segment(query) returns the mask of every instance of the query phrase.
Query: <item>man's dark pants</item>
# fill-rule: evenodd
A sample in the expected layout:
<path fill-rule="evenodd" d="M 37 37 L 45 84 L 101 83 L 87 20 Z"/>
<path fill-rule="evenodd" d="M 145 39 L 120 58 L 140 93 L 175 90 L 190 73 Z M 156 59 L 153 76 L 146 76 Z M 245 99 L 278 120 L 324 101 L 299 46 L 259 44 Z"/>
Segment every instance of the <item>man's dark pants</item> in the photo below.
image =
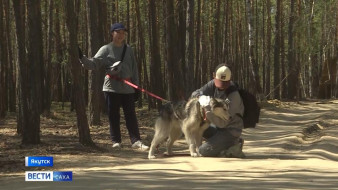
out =
<path fill-rule="evenodd" d="M 110 129 L 110 133 L 112 141 L 115 142 L 120 143 L 121 141 L 120 122 L 120 107 L 122 106 L 123 111 L 124 113 L 126 124 L 130 138 L 132 144 L 139 140 L 140 140 L 140 135 L 136 116 L 134 98 L 134 94 L 121 94 L 110 92 L 104 92 L 107 108 L 108 106 L 108 113 Z"/>
<path fill-rule="evenodd" d="M 213 126 L 209 126 L 209 128 L 204 132 L 203 136 L 206 140 L 206 142 L 199 147 L 199 152 L 202 156 L 207 157 L 215 157 L 219 156 L 220 152 L 229 148 L 239 142 L 239 137 L 237 137 L 233 136 L 228 128 L 218 128 Z"/>

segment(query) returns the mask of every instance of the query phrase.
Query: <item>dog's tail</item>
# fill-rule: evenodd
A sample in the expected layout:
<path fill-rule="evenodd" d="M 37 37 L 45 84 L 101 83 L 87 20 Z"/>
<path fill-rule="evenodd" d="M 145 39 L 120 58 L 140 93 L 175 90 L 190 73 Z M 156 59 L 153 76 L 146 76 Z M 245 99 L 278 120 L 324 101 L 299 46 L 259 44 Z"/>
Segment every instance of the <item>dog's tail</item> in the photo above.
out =
<path fill-rule="evenodd" d="M 189 100 L 187 104 L 186 105 L 186 112 L 188 116 L 188 117 L 192 117 L 192 116 L 196 118 L 200 118 L 203 119 L 203 111 L 200 104 L 198 100 L 198 98 L 194 98 L 190 100 Z"/>

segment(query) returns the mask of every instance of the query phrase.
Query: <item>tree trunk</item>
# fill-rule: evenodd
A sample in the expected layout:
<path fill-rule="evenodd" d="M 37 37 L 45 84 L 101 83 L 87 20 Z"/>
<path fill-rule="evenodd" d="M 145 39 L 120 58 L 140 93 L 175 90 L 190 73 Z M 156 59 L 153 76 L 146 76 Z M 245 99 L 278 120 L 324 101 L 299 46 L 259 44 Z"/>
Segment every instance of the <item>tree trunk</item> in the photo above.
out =
<path fill-rule="evenodd" d="M 207 75 L 208 75 L 208 67 L 207 63 L 209 51 L 208 49 L 207 36 L 207 27 L 204 25 L 207 25 L 207 22 L 202 19 L 201 22 L 201 31 L 200 44 L 201 44 L 199 48 L 200 55 L 201 69 L 201 82 L 202 84 L 208 81 L 209 79 Z M 203 1 L 201 5 L 201 15 L 207 14 L 206 8 L 207 6 L 205 1 Z"/>
<path fill-rule="evenodd" d="M 221 13 L 220 15 L 221 4 L 221 0 L 217 0 L 216 9 L 214 13 L 214 20 L 215 18 L 214 25 L 214 36 L 213 58 L 213 62 L 211 65 L 212 71 L 219 63 L 220 65 L 222 60 L 220 59 L 221 51 L 221 32 L 220 27 L 221 29 L 220 23 Z"/>
<path fill-rule="evenodd" d="M 317 61 L 317 55 L 316 55 L 313 53 L 314 45 L 312 42 L 314 32 L 312 28 L 313 28 L 314 10 L 314 4 L 315 2 L 316 1 L 312 0 L 309 2 L 311 3 L 310 8 L 310 14 L 308 22 L 308 33 L 307 42 L 309 42 L 309 47 L 313 47 L 309 49 L 311 49 L 311 51 L 308 56 L 308 61 L 309 68 L 308 66 L 309 82 L 309 95 L 311 98 L 316 97 L 318 93 L 315 92 L 318 92 L 314 89 L 318 89 L 318 82 L 319 80 L 317 74 L 318 76 Z"/>
<path fill-rule="evenodd" d="M 8 56 L 7 41 L 5 40 L 1 40 L 0 43 L 0 56 L 1 54 L 0 61 L 1 62 L 0 69 L 0 92 L 1 90 L 0 99 L 0 118 L 4 118 L 6 116 L 7 108 L 7 86 L 6 73 L 8 62 Z M 5 34 L 6 27 L 4 21 L 6 22 L 4 15 L 3 8 L 3 4 L 2 0 L 0 2 L 0 35 L 1 39 L 6 39 L 6 32 Z"/>
<path fill-rule="evenodd" d="M 335 28 L 334 43 L 333 48 L 332 48 L 334 52 L 338 52 L 338 17 L 336 14 L 336 19 L 335 24 L 336 22 Z M 337 68 L 336 73 L 335 82 L 335 90 L 334 95 L 336 99 L 338 96 L 338 69 Z M 336 0 L 336 6 L 335 11 L 337 14 L 338 10 L 338 3 Z M 338 59 L 338 55 L 336 55 L 336 69 L 337 67 L 338 68 Z"/>
<path fill-rule="evenodd" d="M 41 21 L 41 14 L 40 1 L 27 1 L 27 8 L 28 50 L 29 63 L 26 65 L 20 62 L 20 70 L 23 69 L 21 72 L 20 82 L 21 90 L 21 95 L 26 96 L 20 102 L 22 105 L 23 118 L 22 122 L 23 126 L 22 131 L 22 144 L 36 144 L 40 143 L 40 116 L 42 105 L 41 106 L 42 99 L 41 92 L 43 88 L 42 87 L 43 59 L 43 43 L 41 38 L 42 34 Z M 17 30 L 22 30 L 22 28 L 17 28 Z M 16 32 L 19 34 L 19 31 Z"/>
<path fill-rule="evenodd" d="M 159 40 L 159 36 L 157 22 L 156 4 L 156 0 L 150 0 L 148 1 L 149 5 L 149 17 L 151 20 L 151 32 L 149 38 L 150 38 L 151 46 L 150 44 L 151 49 L 150 74 L 150 79 L 152 82 L 151 91 L 152 91 L 162 97 L 163 97 L 164 93 L 163 87 L 162 84 L 163 84 L 162 80 L 161 63 L 160 51 Z M 158 106 L 155 107 L 159 108 L 160 105 L 161 107 L 161 102 L 162 101 L 158 100 L 156 101 Z"/>
<path fill-rule="evenodd" d="M 197 88 L 201 86 L 201 64 L 200 60 L 201 54 L 200 55 L 201 45 L 201 24 L 201 0 L 198 0 L 197 3 L 197 16 L 196 21 L 197 27 L 196 25 L 195 44 L 195 58 L 194 79 L 195 79 L 193 84 L 196 85 L 193 87 Z"/>
<path fill-rule="evenodd" d="M 84 93 L 83 86 L 80 74 L 81 68 L 81 64 L 79 63 L 78 56 L 77 47 L 78 49 L 77 40 L 77 16 L 75 10 L 73 1 L 63 0 L 66 19 L 66 24 L 68 29 L 69 37 L 69 46 L 68 50 L 69 58 L 69 62 L 71 69 L 73 79 L 72 82 L 73 98 L 74 96 L 74 104 L 77 116 L 77 123 L 79 135 L 79 142 L 84 145 L 94 145 L 90 135 L 90 132 L 86 114 L 84 97 Z"/>
<path fill-rule="evenodd" d="M 10 13 L 10 2 L 9 0 L 5 0 L 4 6 L 4 10 L 6 23 L 6 32 L 7 47 L 8 53 L 7 76 L 7 86 L 8 96 L 6 104 L 9 112 L 16 112 L 16 86 L 15 75 L 16 77 L 15 68 L 16 70 L 15 65 L 13 59 L 13 51 L 12 38 L 13 40 L 14 36 L 12 33 L 12 16 Z"/>
<path fill-rule="evenodd" d="M 41 5 L 40 0 L 35 0 L 31 1 L 27 1 L 27 12 L 28 12 L 27 20 L 28 28 L 28 61 L 33 62 L 37 66 L 33 69 L 30 65 L 28 68 L 31 74 L 36 75 L 34 78 L 36 87 L 36 96 L 39 110 L 38 111 L 41 115 L 45 105 L 44 98 L 45 91 L 44 93 L 45 86 L 44 82 L 45 68 L 43 52 L 43 42 L 42 35 L 43 37 L 42 28 Z M 31 14 L 28 10 L 28 8 L 32 10 Z M 31 29 L 30 27 L 31 24 Z"/>
<path fill-rule="evenodd" d="M 280 57 L 281 75 L 281 80 L 282 78 L 281 85 L 281 98 L 286 98 L 287 96 L 287 85 L 286 81 L 288 80 L 284 80 L 286 76 L 286 72 L 285 57 L 285 53 L 284 36 L 284 23 L 283 6 L 283 1 L 281 1 L 280 21 L 280 32 L 281 30 L 280 37 Z"/>
<path fill-rule="evenodd" d="M 25 124 L 26 119 L 27 120 L 28 109 L 27 100 L 26 102 L 27 96 L 27 83 L 20 81 L 25 81 L 27 78 L 27 70 L 26 55 L 25 48 L 26 50 L 25 43 L 26 40 L 25 35 L 26 29 L 25 22 L 26 9 L 25 6 L 25 0 L 13 0 L 13 6 L 15 18 L 16 30 L 16 43 L 18 51 L 18 56 L 17 54 L 18 60 L 18 101 L 17 124 L 17 133 L 22 135 L 23 131 L 23 127 Z"/>
<path fill-rule="evenodd" d="M 125 14 L 126 12 L 126 18 L 125 16 L 126 20 L 126 27 L 129 28 L 130 28 L 130 4 L 129 0 L 124 1 L 126 2 L 126 10 Z M 127 37 L 126 39 L 129 44 L 130 40 L 130 35 L 125 36 Z"/>
<path fill-rule="evenodd" d="M 117 16 L 118 18 L 117 10 L 116 6 L 117 7 L 116 3 L 117 4 L 116 0 L 111 0 L 111 9 L 112 15 L 111 13 L 112 18 L 111 19 L 111 23 L 116 23 L 118 19 Z"/>
<path fill-rule="evenodd" d="M 136 19 L 137 32 L 138 36 L 137 45 L 138 61 L 138 71 L 139 73 L 143 73 L 143 78 L 142 79 L 140 74 L 139 76 L 139 80 L 143 87 L 147 88 L 148 86 L 148 74 L 146 64 L 146 53 L 144 43 L 145 45 L 144 33 L 142 32 L 144 32 L 142 24 L 140 10 L 139 1 L 133 1 L 135 5 Z M 138 102 L 140 107 L 142 104 L 142 96 L 141 94 L 139 101 Z M 164 95 L 164 92 L 161 93 Z M 143 68 L 143 72 L 142 71 Z"/>
<path fill-rule="evenodd" d="M 235 67 L 231 70 L 235 70 L 235 75 L 239 82 L 242 86 L 246 87 L 248 82 L 248 80 L 246 76 L 248 76 L 247 71 L 248 70 L 245 66 L 245 46 L 246 48 L 245 36 L 243 30 L 242 15 L 240 7 L 240 3 L 238 0 L 236 3 L 236 19 L 234 31 L 233 30 L 234 36 L 234 45 L 235 43 L 234 54 L 235 58 L 234 59 Z"/>
<path fill-rule="evenodd" d="M 228 0 L 227 1 L 226 7 L 227 7 L 226 11 L 227 17 L 226 15 L 227 31 L 227 35 L 225 43 L 226 43 L 225 51 L 227 55 L 226 63 L 230 65 L 235 69 L 234 60 L 235 55 L 234 54 L 235 41 L 236 41 L 234 37 L 233 38 L 234 32 L 233 34 L 234 23 L 235 23 L 232 15 L 233 15 L 234 10 L 233 9 L 233 2 Z M 238 72 L 235 72 L 233 76 L 234 76 L 233 78 L 234 80 Z M 236 79 L 238 79 L 237 76 Z"/>
<path fill-rule="evenodd" d="M 297 94 L 298 75 L 299 72 L 297 68 L 298 68 L 297 63 L 295 60 L 295 49 L 293 37 L 294 37 L 294 29 L 295 9 L 295 0 L 291 0 L 290 5 L 290 15 L 289 19 L 288 36 L 288 68 L 289 68 L 288 72 L 289 76 L 287 82 L 288 80 L 288 99 L 298 99 Z"/>
<path fill-rule="evenodd" d="M 194 14 L 194 0 L 188 0 L 186 19 L 186 48 L 185 52 L 186 52 L 185 70 L 187 71 L 185 74 L 185 99 L 188 99 L 196 87 L 194 85 L 194 62 L 195 64 L 194 58 L 194 54 L 195 50 L 194 45 L 194 37 L 195 39 L 194 30 L 194 21 L 195 23 Z"/>
<path fill-rule="evenodd" d="M 53 19 L 54 5 L 54 1 L 52 0 L 48 0 L 49 6 L 48 25 L 48 33 L 47 42 L 48 40 L 47 47 L 47 62 L 45 81 L 46 85 L 45 86 L 45 109 L 44 111 L 48 114 L 50 113 L 51 105 L 51 100 L 52 80 L 52 72 L 53 74 L 52 64 L 51 59 L 52 61 L 52 47 L 54 46 L 53 33 Z"/>
<path fill-rule="evenodd" d="M 261 48 L 262 46 L 262 59 L 261 57 L 262 63 L 262 86 L 262 93 L 264 94 L 268 93 L 264 90 L 266 90 L 266 63 L 267 65 L 266 58 L 266 48 L 265 44 L 266 44 L 265 25 L 266 20 L 265 13 L 265 1 L 263 1 L 262 4 L 262 27 L 261 31 L 262 41 Z"/>
<path fill-rule="evenodd" d="M 223 7 L 224 13 L 224 19 L 223 23 L 225 27 L 224 28 L 223 32 L 224 38 L 222 48 L 223 52 L 222 52 L 224 56 L 222 62 L 229 64 L 230 62 L 230 51 L 229 45 L 231 41 L 230 31 L 231 25 L 230 27 L 231 20 L 230 22 L 231 7 L 231 3 L 227 0 L 224 4 L 224 9 Z"/>
<path fill-rule="evenodd" d="M 175 88 L 181 89 L 185 89 L 184 87 L 186 82 L 185 79 L 186 79 L 182 73 L 187 73 L 185 61 L 186 61 L 186 26 L 186 20 L 187 4 L 187 0 L 182 0 L 174 2 L 175 6 L 175 13 L 177 22 L 177 26 L 174 31 L 177 31 L 177 37 L 176 48 L 175 48 L 177 60 L 176 65 L 173 70 L 181 71 L 182 72 L 178 72 L 174 71 L 174 78 L 175 82 L 174 83 L 176 87 Z M 185 91 L 183 90 L 181 95 L 178 96 L 184 97 L 185 95 Z M 177 84 L 177 80 L 181 81 L 180 82 L 179 85 Z"/>
<path fill-rule="evenodd" d="M 301 44 L 300 46 L 301 42 L 302 44 L 301 39 L 303 35 L 301 32 L 297 32 L 296 35 L 295 45 L 296 43 L 297 45 L 295 49 L 296 53 L 295 59 L 297 67 L 298 65 L 299 72 L 299 76 L 298 81 L 299 79 L 299 85 L 297 89 L 298 89 L 297 93 L 298 95 L 296 96 L 300 98 L 302 97 L 306 97 L 306 90 L 304 87 L 304 83 L 303 83 L 301 67 L 302 67 L 301 62 L 301 49 L 300 51 Z M 301 18 L 302 12 L 302 5 L 301 0 L 297 0 L 297 8 L 298 18 Z M 301 95 L 302 94 L 304 95 Z"/>
<path fill-rule="evenodd" d="M 249 84 L 249 87 L 251 87 L 250 91 L 255 94 L 260 93 L 262 92 L 260 82 L 258 71 L 258 65 L 254 56 L 255 45 L 256 43 L 254 39 L 255 31 L 255 26 L 253 25 L 254 21 L 253 22 L 252 7 L 252 0 L 246 0 L 246 5 L 248 20 L 248 27 L 249 33 L 248 31 L 249 37 L 248 35 L 249 53 L 249 73 L 251 73 L 249 77 L 249 81 L 253 84 Z"/>
<path fill-rule="evenodd" d="M 267 94 L 270 94 L 271 86 L 271 72 L 270 68 L 271 60 L 271 47 L 272 49 L 271 42 L 272 31 L 271 16 L 271 4 L 270 0 L 266 0 L 266 4 L 267 16 L 268 16 L 267 21 L 267 28 L 266 51 L 267 49 L 266 56 L 267 54 L 266 59 L 266 82 L 265 86 L 266 88 L 265 90 Z M 269 99 L 269 95 L 267 98 Z"/>
<path fill-rule="evenodd" d="M 106 0 L 101 0 L 98 5 L 99 5 L 98 13 L 99 21 L 99 25 L 101 25 L 100 30 L 102 32 L 100 38 L 102 44 L 109 42 L 110 42 L 111 35 L 110 32 L 110 24 L 108 22 L 107 4 Z"/>
<path fill-rule="evenodd" d="M 89 97 L 88 96 L 89 101 L 88 105 L 89 109 L 89 121 L 90 125 L 101 125 L 100 118 L 100 114 L 101 110 L 100 105 L 102 98 L 101 94 L 102 88 L 101 78 L 103 77 L 100 70 L 90 70 L 89 73 L 88 85 L 89 93 L 88 91 Z M 100 47 L 103 41 L 102 36 L 102 29 L 100 29 L 98 14 L 98 1 L 94 0 L 87 0 L 87 8 L 88 6 L 87 15 L 87 20 L 89 21 L 88 28 L 88 56 L 93 57 Z"/>
<path fill-rule="evenodd" d="M 281 1 L 283 0 L 277 0 L 277 6 L 275 20 L 275 36 L 274 55 L 274 87 L 275 89 L 274 94 L 274 98 L 276 99 L 280 99 L 280 58 L 280 37 L 281 33 L 280 29 L 280 25 Z"/>
<path fill-rule="evenodd" d="M 175 92 L 174 87 L 174 67 L 177 61 L 176 57 L 177 57 L 175 50 L 177 43 L 176 31 L 175 26 L 176 28 L 174 17 L 174 11 L 173 0 L 166 0 L 166 19 L 165 19 L 167 31 L 168 31 L 166 35 L 167 39 L 166 38 L 167 59 L 166 64 L 167 62 L 167 76 L 168 84 L 167 89 L 170 101 L 171 100 L 176 100 L 178 99 Z"/>
<path fill-rule="evenodd" d="M 98 43 L 99 46 L 97 50 L 104 44 L 107 42 L 110 42 L 110 40 L 105 41 L 105 36 L 106 36 L 110 37 L 106 39 L 110 39 L 111 36 L 110 31 L 110 25 L 107 29 L 106 27 L 107 17 L 106 4 L 105 0 L 102 0 L 98 1 L 98 29 L 97 34 L 98 32 L 98 36 L 96 39 Z M 100 113 L 103 112 L 107 113 L 107 109 L 104 96 L 102 89 L 102 88 L 104 81 L 105 71 L 106 73 L 105 68 L 101 67 L 99 71 L 97 81 L 98 79 L 97 86 L 98 100 L 99 100 L 97 104 L 99 104 L 98 107 L 99 111 L 96 112 L 98 116 L 94 117 L 92 123 L 94 124 L 101 125 L 101 120 Z M 95 123 L 94 121 L 95 118 Z"/>
<path fill-rule="evenodd" d="M 59 16 L 55 17 L 54 27 L 55 35 L 54 33 L 55 39 L 55 44 L 54 42 L 55 48 L 55 56 L 56 64 L 53 64 L 53 74 L 52 72 L 53 80 L 53 96 L 53 100 L 56 101 L 61 101 L 63 100 L 62 79 L 62 68 L 61 64 L 63 59 L 63 51 L 62 46 L 63 46 L 61 38 L 60 21 Z M 55 15 L 60 15 L 59 9 L 60 11 L 59 5 L 56 4 L 55 9 Z"/>
<path fill-rule="evenodd" d="M 173 27 L 177 41 L 176 42 L 176 46 L 173 51 L 175 52 L 176 58 L 176 62 L 174 62 L 173 73 L 174 84 L 173 89 L 177 89 L 175 94 L 174 93 L 175 97 L 174 100 L 180 100 L 185 99 L 185 82 L 186 84 L 185 78 L 183 74 L 188 72 L 186 69 L 185 64 L 185 60 L 186 34 L 185 35 L 186 27 L 186 12 L 187 0 L 182 0 L 180 1 L 176 1 L 176 13 L 175 11 L 173 15 L 177 15 L 173 17 L 174 20 L 177 16 L 177 27 L 175 24 Z"/>

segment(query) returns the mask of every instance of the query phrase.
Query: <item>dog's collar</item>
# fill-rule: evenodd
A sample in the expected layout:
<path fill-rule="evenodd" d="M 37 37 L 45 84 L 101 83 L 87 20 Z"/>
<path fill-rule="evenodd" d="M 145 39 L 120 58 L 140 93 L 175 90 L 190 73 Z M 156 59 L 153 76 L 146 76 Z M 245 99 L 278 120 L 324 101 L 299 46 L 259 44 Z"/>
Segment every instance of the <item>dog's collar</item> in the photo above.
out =
<path fill-rule="evenodd" d="M 205 122 L 207 120 L 206 113 L 205 109 L 203 107 L 202 110 L 202 117 Z"/>

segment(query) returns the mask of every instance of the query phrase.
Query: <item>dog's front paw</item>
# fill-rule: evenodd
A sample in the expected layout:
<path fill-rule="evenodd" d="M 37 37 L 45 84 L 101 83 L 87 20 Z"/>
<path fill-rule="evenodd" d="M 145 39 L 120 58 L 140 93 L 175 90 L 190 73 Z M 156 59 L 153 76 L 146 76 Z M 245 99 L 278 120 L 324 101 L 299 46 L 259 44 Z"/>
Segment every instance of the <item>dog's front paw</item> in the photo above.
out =
<path fill-rule="evenodd" d="M 167 151 L 166 153 L 169 157 L 170 156 L 174 154 L 173 151 L 169 150 L 171 151 Z"/>
<path fill-rule="evenodd" d="M 156 158 L 155 155 L 156 148 L 155 150 L 154 146 L 151 146 L 151 147 L 148 154 L 148 158 L 151 159 L 155 159 Z"/>
<path fill-rule="evenodd" d="M 150 155 L 149 154 L 148 159 L 156 159 L 156 156 L 154 155 Z"/>
<path fill-rule="evenodd" d="M 195 153 L 191 153 L 191 157 L 199 157 L 199 154 L 194 152 Z"/>
<path fill-rule="evenodd" d="M 196 151 L 196 145 L 194 144 L 190 144 L 189 148 L 191 157 L 198 157 L 199 155 Z"/>

